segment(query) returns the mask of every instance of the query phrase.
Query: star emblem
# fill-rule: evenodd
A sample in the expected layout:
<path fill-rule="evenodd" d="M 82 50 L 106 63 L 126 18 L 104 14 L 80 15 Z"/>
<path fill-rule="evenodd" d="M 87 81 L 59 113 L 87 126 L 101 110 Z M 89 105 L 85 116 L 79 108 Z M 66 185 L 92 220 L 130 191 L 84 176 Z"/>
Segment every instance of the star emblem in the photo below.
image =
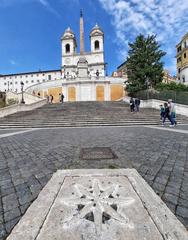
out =
<path fill-rule="evenodd" d="M 75 184 L 75 187 L 78 197 L 66 199 L 62 199 L 64 204 L 73 206 L 77 207 L 78 213 L 73 217 L 77 217 L 79 219 L 85 219 L 94 222 L 97 235 L 101 235 L 100 234 L 102 230 L 102 226 L 107 220 L 113 219 L 120 222 L 129 224 L 129 219 L 118 212 L 119 206 L 125 207 L 130 205 L 134 203 L 134 199 L 130 197 L 123 198 L 119 196 L 118 191 L 119 186 L 114 184 L 107 188 L 106 189 L 102 188 L 100 183 L 98 180 L 94 180 L 91 187 L 89 189 L 79 184 Z"/>

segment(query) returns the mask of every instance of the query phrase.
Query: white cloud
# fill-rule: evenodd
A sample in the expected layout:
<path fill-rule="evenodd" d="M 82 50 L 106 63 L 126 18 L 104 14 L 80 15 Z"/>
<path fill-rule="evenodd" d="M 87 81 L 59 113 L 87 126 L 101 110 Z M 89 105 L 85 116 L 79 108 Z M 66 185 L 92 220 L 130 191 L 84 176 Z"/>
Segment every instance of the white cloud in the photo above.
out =
<path fill-rule="evenodd" d="M 25 4 L 33 2 L 39 3 L 46 9 L 57 16 L 58 17 L 60 17 L 60 15 L 50 4 L 48 0 L 0 0 L 0 7 L 7 7 L 18 4 Z"/>
<path fill-rule="evenodd" d="M 60 17 L 60 14 L 51 6 L 47 0 L 35 0 L 37 1 L 41 4 L 49 11 L 56 15 L 56 16 Z"/>
<path fill-rule="evenodd" d="M 146 0 L 142 1 L 138 0 L 98 0 L 107 13 L 112 16 L 112 24 L 114 27 L 116 34 L 116 41 L 118 44 L 119 49 L 118 52 L 121 56 L 121 60 L 125 60 L 125 53 L 128 49 L 127 41 L 133 41 L 136 36 L 141 33 L 145 35 L 150 34 L 157 34 L 157 38 L 160 42 L 163 48 L 167 53 L 166 61 L 174 73 L 176 69 L 174 59 L 176 52 L 175 46 L 179 42 L 181 38 L 188 30 L 188 0 Z"/>
<path fill-rule="evenodd" d="M 15 61 L 12 59 L 9 60 L 9 61 L 11 65 L 16 65 L 17 64 L 16 61 Z"/>

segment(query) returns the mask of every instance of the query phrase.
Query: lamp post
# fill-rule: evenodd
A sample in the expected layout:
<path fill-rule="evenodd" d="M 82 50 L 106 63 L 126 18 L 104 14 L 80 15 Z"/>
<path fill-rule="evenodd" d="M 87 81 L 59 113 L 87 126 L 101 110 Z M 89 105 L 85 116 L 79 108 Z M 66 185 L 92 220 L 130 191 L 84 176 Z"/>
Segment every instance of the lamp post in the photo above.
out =
<path fill-rule="evenodd" d="M 20 84 L 21 84 L 21 90 L 22 96 L 21 103 L 24 104 L 25 104 L 23 93 L 23 90 L 24 84 L 22 80 Z"/>

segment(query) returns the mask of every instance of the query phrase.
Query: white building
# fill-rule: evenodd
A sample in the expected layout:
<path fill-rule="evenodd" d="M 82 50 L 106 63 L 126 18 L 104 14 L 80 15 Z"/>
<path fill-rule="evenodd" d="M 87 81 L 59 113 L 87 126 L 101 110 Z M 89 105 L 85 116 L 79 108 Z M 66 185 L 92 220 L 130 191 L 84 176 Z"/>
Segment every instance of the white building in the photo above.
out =
<path fill-rule="evenodd" d="M 81 12 L 80 19 L 80 53 L 77 52 L 77 44 L 76 37 L 72 30 L 69 28 L 65 31 L 61 39 L 62 49 L 62 67 L 58 70 L 33 72 L 20 74 L 0 75 L 0 91 L 9 91 L 20 92 L 21 88 L 20 82 L 24 82 L 24 90 L 29 93 L 39 95 L 42 97 L 46 97 L 46 95 L 54 95 L 54 102 L 59 102 L 59 96 L 62 92 L 65 96 L 65 101 L 102 101 L 117 100 L 123 98 L 124 92 L 123 79 L 119 78 L 107 77 L 106 74 L 104 54 L 104 33 L 101 28 L 97 25 L 90 31 L 90 52 L 86 52 L 84 46 L 84 25 L 83 16 Z"/>

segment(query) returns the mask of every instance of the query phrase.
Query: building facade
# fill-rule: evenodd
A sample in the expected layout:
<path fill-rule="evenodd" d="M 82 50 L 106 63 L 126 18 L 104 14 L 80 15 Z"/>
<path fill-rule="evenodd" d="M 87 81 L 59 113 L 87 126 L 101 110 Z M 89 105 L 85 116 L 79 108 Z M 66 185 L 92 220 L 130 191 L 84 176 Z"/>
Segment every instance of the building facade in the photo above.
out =
<path fill-rule="evenodd" d="M 176 47 L 177 51 L 176 60 L 177 58 L 177 80 L 180 84 L 181 83 L 188 85 L 188 32 L 177 45 Z"/>
<path fill-rule="evenodd" d="M 174 82 L 176 82 L 177 78 L 176 80 L 176 77 L 171 75 L 169 71 L 165 69 L 163 72 L 163 81 L 161 82 L 168 84 Z"/>
<path fill-rule="evenodd" d="M 74 32 L 69 28 L 66 29 L 61 39 L 62 54 L 61 69 L 49 71 L 42 71 L 18 74 L 2 75 L 0 77 L 0 91 L 9 91 L 20 92 L 21 88 L 20 82 L 24 82 L 24 90 L 31 94 L 36 94 L 42 97 L 46 97 L 48 95 L 53 95 L 54 99 L 54 102 L 59 102 L 60 94 L 63 93 L 65 97 L 65 101 L 112 101 L 121 99 L 124 95 L 124 81 L 120 78 L 106 77 L 106 65 L 104 57 L 104 33 L 100 27 L 96 24 L 90 32 L 90 52 L 85 51 L 84 40 L 84 21 L 82 11 L 80 17 L 80 52 L 77 51 L 77 41 Z"/>

